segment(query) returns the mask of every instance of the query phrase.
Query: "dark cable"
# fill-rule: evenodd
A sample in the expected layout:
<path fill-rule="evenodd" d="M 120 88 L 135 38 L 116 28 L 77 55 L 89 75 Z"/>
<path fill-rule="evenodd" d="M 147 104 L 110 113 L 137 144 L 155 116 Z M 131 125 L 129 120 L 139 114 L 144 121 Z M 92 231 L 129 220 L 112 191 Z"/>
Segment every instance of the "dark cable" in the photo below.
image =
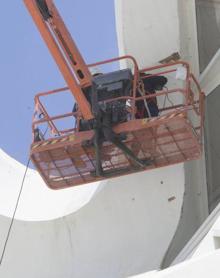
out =
<path fill-rule="evenodd" d="M 26 166 L 25 172 L 23 177 L 20 189 L 16 203 L 15 207 L 11 221 L 7 234 L 3 249 L 1 256 L 0 263 L 0 267 L 2 264 L 2 263 L 6 249 L 7 245 L 10 235 L 14 221 L 17 210 L 19 203 L 21 195 L 23 189 L 24 183 L 28 169 L 30 162 L 30 158 L 29 158 L 27 163 Z"/>
<path fill-rule="evenodd" d="M 27 163 L 26 166 L 26 167 L 22 181 L 20 189 L 16 203 L 12 218 L 10 224 L 7 234 L 3 249 L 0 260 L 0 265 L 1 267 L 2 263 L 6 249 L 7 245 L 10 235 L 14 221 L 17 210 L 19 203 L 20 199 L 23 189 L 24 183 L 29 166 L 31 159 L 29 158 Z M 48 125 L 45 131 L 44 130 L 43 137 L 44 137 L 48 130 Z"/>

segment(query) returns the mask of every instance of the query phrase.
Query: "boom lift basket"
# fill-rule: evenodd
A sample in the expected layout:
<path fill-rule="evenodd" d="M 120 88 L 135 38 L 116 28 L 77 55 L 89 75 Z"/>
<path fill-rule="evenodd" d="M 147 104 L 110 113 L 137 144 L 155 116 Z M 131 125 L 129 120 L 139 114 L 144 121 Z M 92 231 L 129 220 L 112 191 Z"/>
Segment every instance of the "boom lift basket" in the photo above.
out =
<path fill-rule="evenodd" d="M 131 59 L 133 72 L 130 93 L 107 99 L 105 103 L 114 103 L 121 100 L 126 106 L 127 112 L 126 119 L 112 127 L 114 133 L 124 137 L 123 144 L 136 156 L 139 161 L 147 161 L 145 165 L 139 165 L 133 161 L 129 155 L 116 145 L 109 141 L 104 140 L 100 148 L 101 165 L 103 173 L 99 177 L 96 173 L 97 159 L 94 144 L 87 144 L 94 136 L 94 129 L 80 129 L 80 121 L 83 121 L 81 110 L 69 111 L 64 114 L 51 116 L 43 103 L 43 99 L 52 97 L 57 94 L 71 94 L 68 88 L 64 88 L 38 94 L 35 98 L 35 110 L 32 127 L 33 131 L 33 142 L 31 146 L 31 159 L 47 185 L 53 189 L 59 189 L 106 179 L 174 164 L 200 158 L 202 150 L 202 135 L 204 111 L 204 96 L 196 79 L 190 72 L 188 63 L 182 62 L 172 63 L 139 70 L 135 59 L 129 55 L 87 66 L 92 67 L 113 62 L 124 59 Z M 168 79 L 167 88 L 150 94 L 145 92 L 142 96 L 137 96 L 137 90 L 143 90 L 141 78 L 149 78 L 156 76 L 164 76 Z M 159 113 L 158 117 L 137 118 L 136 103 L 142 101 L 148 102 L 155 100 L 156 96 Z M 71 125 L 67 128 L 58 128 L 57 122 L 68 118 L 72 118 Z M 49 126 L 43 135 L 44 125 Z M 120 84 L 115 84 L 115 89 Z"/>

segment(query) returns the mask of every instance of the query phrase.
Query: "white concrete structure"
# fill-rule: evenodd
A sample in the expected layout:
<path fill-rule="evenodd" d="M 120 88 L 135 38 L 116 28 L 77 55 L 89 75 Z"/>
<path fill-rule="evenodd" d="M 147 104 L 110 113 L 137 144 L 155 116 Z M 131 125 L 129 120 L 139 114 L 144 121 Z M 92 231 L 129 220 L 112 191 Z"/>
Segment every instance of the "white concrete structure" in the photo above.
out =
<path fill-rule="evenodd" d="M 123 277 L 153 268 L 158 268 L 178 223 L 183 195 L 183 188 L 177 186 L 176 180 L 180 178 L 182 174 L 178 167 L 169 167 L 162 173 L 158 170 L 120 178 L 97 185 L 65 190 L 61 192 L 47 190 L 43 187 L 38 175 L 31 170 L 26 181 L 17 220 L 15 222 L 0 273 L 6 277 L 13 277 L 15 272 L 20 278 L 27 271 L 30 277 L 38 276 L 43 277 L 104 277 Z M 0 162 L 5 171 L 0 173 L 2 182 L 0 189 L 11 208 L 15 202 L 15 197 L 25 168 L 1 152 Z M 9 212 L 2 209 L 1 224 L 1 251 L 3 246 L 10 219 Z M 51 221 L 53 209 L 55 219 Z M 32 213 L 34 221 L 30 222 Z M 6 181 L 9 189 L 5 188 Z M 170 202 L 171 197 L 176 197 Z M 64 217 L 59 217 L 62 212 Z M 158 203 L 155 208 L 156 199 Z M 157 224 L 159 219 L 161 225 Z M 46 214 L 49 220 L 46 221 Z M 33 190 L 33 186 L 38 188 Z M 13 264 L 13 269 L 9 266 Z M 168 178 L 172 175 L 173 179 Z M 68 214 L 72 210 L 72 214 Z"/>
<path fill-rule="evenodd" d="M 187 244 L 173 262 L 172 265 L 176 265 L 162 271 L 155 271 L 142 274 L 133 277 L 141 278 L 156 277 L 154 278 L 165 277 L 202 277 L 206 277 L 211 275 L 211 277 L 219 277 L 220 273 L 219 265 L 220 247 L 220 204 L 219 204 Z"/>
<path fill-rule="evenodd" d="M 158 0 L 147 1 L 141 0 L 136 1 L 128 0 L 116 0 L 116 17 L 120 55 L 131 54 L 136 58 L 141 68 L 149 66 L 169 56 L 175 52 L 179 52 L 182 59 L 189 62 L 196 76 L 199 76 L 199 71 L 198 48 L 196 18 L 195 1 L 186 1 L 170 0 L 166 1 Z M 177 166 L 182 173 L 184 179 L 178 181 L 178 186 L 183 186 L 185 190 L 179 224 L 176 232 L 165 257 L 163 259 L 161 266 L 168 266 L 178 253 L 205 219 L 208 214 L 205 167 L 204 157 L 201 161 L 197 161 Z M 172 175 L 168 178 L 172 179 Z"/>
<path fill-rule="evenodd" d="M 183 258 L 180 252 L 208 215 L 208 208 L 205 169 L 205 161 L 204 157 L 199 161 L 181 164 L 134 175 L 127 176 L 108 181 L 61 191 L 52 191 L 47 189 L 38 175 L 34 170 L 29 170 L 24 186 L 24 190 L 2 264 L 0 268 L 0 277 L 8 278 L 17 277 L 39 277 L 43 278 L 68 277 L 80 278 L 91 277 L 122 278 L 158 269 L 170 265 L 179 253 L 179 262 L 185 260 L 188 256 Z M 120 54 L 131 54 L 136 58 L 141 68 L 154 64 L 175 52 L 179 52 L 183 60 L 190 62 L 196 75 L 199 76 L 199 63 L 195 0 L 115 0 L 118 39 Z M 25 167 L 0 151 L 0 194 L 1 198 L 0 207 L 0 252 L 3 247 L 17 195 Z M 219 253 L 212 248 L 202 247 L 210 244 L 205 241 L 195 253 L 199 252 L 204 256 L 160 272 L 151 272 L 139 277 L 201 277 L 196 274 L 207 276 L 211 268 L 218 272 Z M 209 94 L 219 83 L 218 78 L 219 52 L 201 76 L 202 84 Z M 201 273 L 201 267 L 207 262 L 207 268 Z M 211 251 L 211 255 L 207 257 L 206 250 Z M 220 234 L 216 231 L 215 238 Z M 195 246 L 200 246 L 198 241 Z"/>
<path fill-rule="evenodd" d="M 198 277 L 205 278 L 210 276 L 214 278 L 218 278 L 220 274 L 219 266 L 220 252 L 219 250 L 208 255 L 195 259 L 194 259 L 189 262 L 185 262 L 176 266 L 172 267 L 160 272 L 156 272 L 148 273 L 136 276 L 133 276 L 133 278 L 183 278 L 187 277 L 191 278 Z"/>

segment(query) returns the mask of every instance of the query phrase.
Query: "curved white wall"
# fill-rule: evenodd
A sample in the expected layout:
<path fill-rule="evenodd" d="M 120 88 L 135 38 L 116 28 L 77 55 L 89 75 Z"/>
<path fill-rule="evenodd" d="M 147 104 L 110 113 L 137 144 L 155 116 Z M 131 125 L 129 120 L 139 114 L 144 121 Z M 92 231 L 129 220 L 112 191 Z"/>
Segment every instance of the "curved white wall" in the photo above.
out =
<path fill-rule="evenodd" d="M 219 250 L 211 253 L 205 256 L 198 258 L 185 262 L 173 267 L 171 267 L 162 271 L 150 273 L 148 273 L 136 276 L 133 276 L 133 278 L 187 278 L 193 278 L 197 277 L 204 278 L 208 277 L 217 278 L 220 276 L 219 262 L 220 256 L 220 252 Z"/>
<path fill-rule="evenodd" d="M 119 51 L 120 55 L 129 54 L 135 57 L 140 67 L 141 68 L 150 66 L 169 56 L 180 49 L 179 30 L 178 1 L 174 0 L 165 0 L 167 1 L 159 0 L 115 0 L 116 10 L 116 20 L 118 37 Z"/>
<path fill-rule="evenodd" d="M 182 172 L 178 167 L 167 167 L 164 171 L 156 170 L 120 178 L 109 181 L 99 189 L 90 201 L 78 210 L 71 214 L 51 221 L 45 221 L 31 222 L 16 220 L 9 240 L 2 266 L 0 268 L 0 276 L 5 278 L 14 277 L 40 277 L 44 278 L 65 277 L 101 277 L 124 277 L 159 267 L 161 259 L 166 251 L 174 233 L 179 219 L 183 194 L 183 188 L 175 182 L 179 179 L 183 179 Z M 2 250 L 10 220 L 2 216 L 0 220 L 1 225 L 0 244 L 0 250 Z M 172 181 L 168 178 L 173 175 Z"/>
<path fill-rule="evenodd" d="M 123 277 L 158 268 L 171 242 L 181 218 L 185 179 L 184 164 L 177 165 L 119 178 L 99 184 L 89 185 L 61 191 L 51 191 L 43 186 L 43 182 L 33 170 L 29 172 L 18 212 L 17 219 L 13 228 L 3 263 L 0 269 L 0 275 L 5 278 L 14 277 L 40 277 L 44 278 L 65 277 L 97 277 Z M 121 53 L 135 55 L 141 67 L 148 66 L 166 57 L 180 49 L 178 0 L 116 0 L 117 22 L 118 39 Z M 0 246 L 3 246 L 10 219 L 6 217 L 12 213 L 16 197 L 25 168 L 1 152 L 0 157 L 0 179 L 5 182 L 0 185 L 0 190 L 5 201 L 0 204 L 0 214 L 5 216 L 0 217 L 1 232 L 0 237 Z M 193 194 L 187 191 L 189 208 L 196 198 L 198 192 L 195 188 Z M 45 220 L 56 218 L 55 220 L 47 221 Z M 33 220 L 28 222 L 22 220 Z M 189 183 L 188 188 L 192 189 Z"/>
<path fill-rule="evenodd" d="M 134 1 L 130 0 L 115 0 L 116 6 L 116 17 L 119 46 L 121 51 L 120 54 L 131 54 L 137 59 L 140 68 L 146 67 L 152 65 L 176 52 L 180 53 L 182 59 L 190 63 L 192 69 L 197 77 L 199 73 L 197 32 L 196 19 L 195 0 L 166 0 L 151 0 L 147 1 L 143 0 Z M 161 267 L 167 267 L 184 246 L 208 215 L 207 194 L 205 176 L 205 166 L 204 157 L 199 161 L 189 162 L 178 166 L 183 178 L 177 180 L 178 186 L 185 189 L 182 208 L 177 230 L 161 263 Z M 172 174 L 167 179 L 172 180 Z M 159 175 L 163 172 L 158 172 Z"/>
<path fill-rule="evenodd" d="M 78 210 L 88 202 L 93 197 L 100 183 L 95 183 L 81 187 L 77 187 L 59 191 L 54 191 L 49 189 L 36 171 L 32 169 L 28 169 L 18 209 L 15 218 L 18 219 L 28 221 L 40 221 L 58 218 Z M 8 217 L 12 216 L 25 171 L 25 166 L 10 157 L 0 149 L 0 196 L 2 196 L 0 204 L 0 215 Z"/>

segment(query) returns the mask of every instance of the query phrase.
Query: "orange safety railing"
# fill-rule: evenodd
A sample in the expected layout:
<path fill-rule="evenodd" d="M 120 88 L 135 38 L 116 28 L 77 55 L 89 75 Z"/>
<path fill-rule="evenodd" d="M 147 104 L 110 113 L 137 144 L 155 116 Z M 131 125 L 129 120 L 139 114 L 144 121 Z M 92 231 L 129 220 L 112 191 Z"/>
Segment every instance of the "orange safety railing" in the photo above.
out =
<path fill-rule="evenodd" d="M 139 70 L 136 60 L 131 56 L 124 56 L 122 57 L 116 58 L 88 65 L 89 68 L 96 66 L 104 65 L 123 60 L 130 60 L 133 65 L 133 87 L 131 96 L 125 96 L 107 100 L 106 102 L 111 102 L 124 99 L 130 102 L 131 111 L 129 111 L 131 119 L 135 119 L 135 112 L 136 102 L 144 99 L 148 100 L 157 97 L 158 107 L 161 115 L 171 113 L 178 109 L 183 109 L 198 136 L 201 137 L 204 118 L 204 95 L 194 75 L 190 73 L 189 64 L 185 62 L 181 61 L 173 63 L 146 68 Z M 82 115 L 79 109 L 77 112 L 69 111 L 66 113 L 53 116 L 50 116 L 43 103 L 42 98 L 49 97 L 56 94 L 70 93 L 68 87 L 58 89 L 37 94 L 35 98 L 35 109 L 32 126 L 33 133 L 36 128 L 47 123 L 49 132 L 45 132 L 44 136 L 46 140 L 55 136 L 62 136 L 71 133 L 77 132 L 79 125 L 78 123 Z M 140 83 L 140 73 L 145 73 L 150 74 L 143 77 L 148 79 L 152 76 L 166 76 L 168 79 L 167 89 L 159 91 L 155 94 L 148 94 L 137 98 L 137 89 Z M 71 126 L 68 128 L 58 128 L 56 121 L 66 119 L 68 118 L 72 118 Z M 180 80 L 176 79 L 176 73 L 179 67 L 183 67 L 185 69 L 186 73 L 184 80 Z"/>

